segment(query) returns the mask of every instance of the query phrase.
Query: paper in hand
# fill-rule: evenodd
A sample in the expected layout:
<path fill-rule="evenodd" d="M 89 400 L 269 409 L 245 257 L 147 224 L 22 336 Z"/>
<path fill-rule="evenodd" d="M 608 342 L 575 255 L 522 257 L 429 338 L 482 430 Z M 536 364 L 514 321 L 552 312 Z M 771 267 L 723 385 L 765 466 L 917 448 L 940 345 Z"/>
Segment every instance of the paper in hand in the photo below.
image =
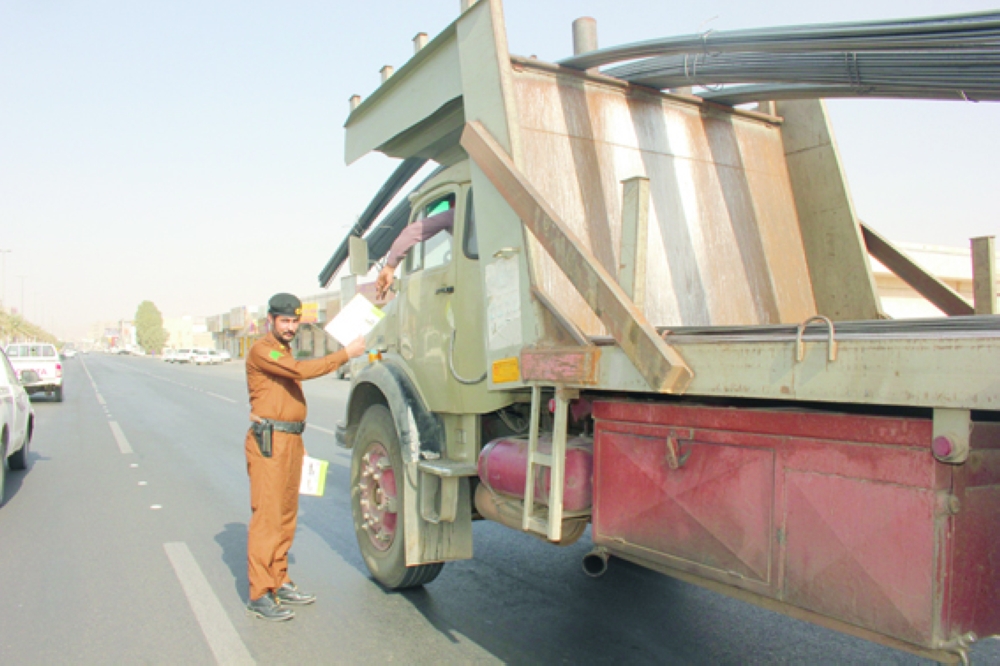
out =
<path fill-rule="evenodd" d="M 347 304 L 323 329 L 345 347 L 360 336 L 366 336 L 372 329 L 385 315 L 380 309 L 369 301 L 366 297 L 359 293 L 354 296 Z"/>

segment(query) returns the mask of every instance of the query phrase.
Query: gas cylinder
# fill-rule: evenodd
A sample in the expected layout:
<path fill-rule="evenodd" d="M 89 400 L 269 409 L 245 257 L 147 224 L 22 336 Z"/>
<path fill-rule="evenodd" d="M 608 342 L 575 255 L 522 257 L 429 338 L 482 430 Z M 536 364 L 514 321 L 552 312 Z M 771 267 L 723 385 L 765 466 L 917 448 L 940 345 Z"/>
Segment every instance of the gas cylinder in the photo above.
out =
<path fill-rule="evenodd" d="M 520 499 L 524 499 L 527 468 L 528 438 L 504 437 L 490 441 L 483 449 L 478 459 L 478 475 L 483 484 L 498 493 Z M 567 440 L 563 505 L 565 511 L 582 511 L 590 508 L 592 502 L 593 438 L 577 436 Z M 546 505 L 549 494 L 551 469 L 547 467 L 538 467 L 534 491 L 535 501 Z M 551 436 L 542 434 L 539 438 L 538 448 L 540 453 L 551 454 Z"/>

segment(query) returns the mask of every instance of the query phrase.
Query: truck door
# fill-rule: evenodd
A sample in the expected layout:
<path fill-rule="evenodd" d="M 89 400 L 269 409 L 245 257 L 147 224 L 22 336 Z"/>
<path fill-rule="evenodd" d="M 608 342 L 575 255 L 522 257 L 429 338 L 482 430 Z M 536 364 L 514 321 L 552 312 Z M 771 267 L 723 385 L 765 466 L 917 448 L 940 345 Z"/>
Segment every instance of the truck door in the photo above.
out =
<path fill-rule="evenodd" d="M 462 383 L 458 381 L 449 367 L 449 355 L 454 333 L 457 353 L 453 362 L 457 371 L 465 373 L 475 381 L 484 371 L 485 357 L 482 352 L 482 337 L 475 328 L 481 327 L 482 301 L 478 278 L 478 256 L 466 240 L 472 222 L 468 215 L 470 190 L 468 186 L 451 185 L 432 193 L 416 206 L 413 221 L 455 208 L 455 223 L 451 233 L 444 231 L 412 247 L 403 264 L 403 281 L 400 292 L 400 352 L 413 371 L 431 410 L 454 413 L 463 411 Z"/>

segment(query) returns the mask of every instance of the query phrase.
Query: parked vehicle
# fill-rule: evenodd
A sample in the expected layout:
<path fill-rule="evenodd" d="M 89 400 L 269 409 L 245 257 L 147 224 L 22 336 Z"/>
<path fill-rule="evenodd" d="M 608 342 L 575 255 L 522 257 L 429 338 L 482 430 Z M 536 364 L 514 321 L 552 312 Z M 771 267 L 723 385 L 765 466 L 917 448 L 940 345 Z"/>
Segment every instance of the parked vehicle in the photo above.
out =
<path fill-rule="evenodd" d="M 26 392 L 31 395 L 43 392 L 47 395 L 54 396 L 57 402 L 63 401 L 63 369 L 60 357 L 54 345 L 47 343 L 13 343 L 6 348 L 6 354 L 14 368 L 19 374 L 27 370 L 33 370 L 37 375 L 37 379 L 24 385 Z"/>
<path fill-rule="evenodd" d="M 178 351 L 176 349 L 168 348 L 163 350 L 162 355 L 162 361 L 169 363 L 175 362 L 177 358 Z"/>
<path fill-rule="evenodd" d="M 177 350 L 174 361 L 172 362 L 181 363 L 190 363 L 194 352 L 194 350 L 187 348 L 183 348 Z"/>
<path fill-rule="evenodd" d="M 34 370 L 30 369 L 21 370 L 20 377 L 5 353 L 0 352 L 0 407 L 0 507 L 4 504 L 6 496 L 7 469 L 22 470 L 27 469 L 30 444 L 34 425 L 34 412 L 23 383 L 36 383 L 40 378 Z"/>
<path fill-rule="evenodd" d="M 220 363 L 223 363 L 231 361 L 231 356 L 229 352 L 225 350 L 215 350 L 217 355 Z"/>
<path fill-rule="evenodd" d="M 193 349 L 191 354 L 190 363 L 197 365 L 210 365 L 215 363 L 216 361 L 209 349 Z"/>
<path fill-rule="evenodd" d="M 350 398 L 337 442 L 353 451 L 348 492 L 361 556 L 373 577 L 388 589 L 415 587 L 434 581 L 447 561 L 471 558 L 474 514 L 560 546 L 581 538 L 589 524 L 595 548 L 583 560 L 585 572 L 598 577 L 613 556 L 776 610 L 931 658 L 954 661 L 965 656 L 971 640 L 1000 633 L 1000 326 L 938 282 L 856 218 L 825 106 L 795 86 L 755 112 L 614 79 L 590 63 L 576 69 L 508 55 L 499 0 L 473 5 L 352 111 L 346 122 L 346 159 L 351 162 L 374 150 L 405 160 L 350 233 L 363 233 L 428 158 L 441 165 L 361 242 L 346 239 L 320 275 L 324 287 L 349 256 L 353 275 L 364 276 L 406 224 L 453 209 L 453 230 L 413 246 L 399 267 L 398 292 L 366 339 L 373 352 L 352 362 Z M 970 316 L 907 322 L 884 319 L 868 255 L 917 282 L 941 310 Z M 712 49 L 705 36 L 690 40 L 697 56 Z M 995 292 L 974 305 L 995 313 Z"/>

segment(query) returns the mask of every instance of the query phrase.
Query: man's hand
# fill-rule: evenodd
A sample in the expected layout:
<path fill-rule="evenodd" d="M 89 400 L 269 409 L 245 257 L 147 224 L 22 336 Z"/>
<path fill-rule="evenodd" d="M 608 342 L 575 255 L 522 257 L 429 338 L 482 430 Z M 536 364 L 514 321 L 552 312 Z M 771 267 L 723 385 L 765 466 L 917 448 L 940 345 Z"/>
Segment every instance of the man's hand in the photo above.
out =
<path fill-rule="evenodd" d="M 365 341 L 363 336 L 360 336 L 350 343 L 345 349 L 349 358 L 355 358 L 361 355 L 365 352 Z"/>
<path fill-rule="evenodd" d="M 387 265 L 383 267 L 378 276 L 375 284 L 376 296 L 380 301 L 385 298 L 394 281 L 394 275 L 395 267 L 392 267 L 387 264 Z"/>

